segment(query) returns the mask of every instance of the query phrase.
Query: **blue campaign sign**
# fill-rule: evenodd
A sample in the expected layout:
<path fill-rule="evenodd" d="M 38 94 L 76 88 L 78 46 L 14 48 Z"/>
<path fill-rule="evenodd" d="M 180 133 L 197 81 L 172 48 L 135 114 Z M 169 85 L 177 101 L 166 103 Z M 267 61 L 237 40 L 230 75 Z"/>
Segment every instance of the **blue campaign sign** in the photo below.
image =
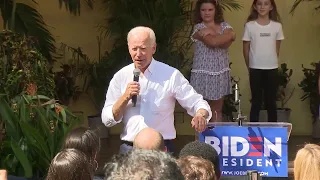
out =
<path fill-rule="evenodd" d="M 199 135 L 199 140 L 208 144 L 209 144 L 216 149 L 220 157 L 220 166 L 223 176 L 244 176 L 248 170 L 257 170 L 261 176 L 270 177 L 288 177 L 288 167 L 287 144 L 288 137 L 287 136 L 287 128 L 277 127 L 278 128 L 262 127 L 248 127 L 218 126 L 213 129 L 208 129 Z"/>

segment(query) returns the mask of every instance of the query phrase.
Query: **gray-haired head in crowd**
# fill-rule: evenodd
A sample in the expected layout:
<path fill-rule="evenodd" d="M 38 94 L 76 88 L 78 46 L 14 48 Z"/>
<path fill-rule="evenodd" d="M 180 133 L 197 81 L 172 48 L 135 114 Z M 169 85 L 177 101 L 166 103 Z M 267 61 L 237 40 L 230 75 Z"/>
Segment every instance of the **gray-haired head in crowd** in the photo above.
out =
<path fill-rule="evenodd" d="M 124 154 L 115 155 L 105 166 L 105 180 L 185 180 L 174 158 L 166 152 L 154 150 L 134 149 Z"/>

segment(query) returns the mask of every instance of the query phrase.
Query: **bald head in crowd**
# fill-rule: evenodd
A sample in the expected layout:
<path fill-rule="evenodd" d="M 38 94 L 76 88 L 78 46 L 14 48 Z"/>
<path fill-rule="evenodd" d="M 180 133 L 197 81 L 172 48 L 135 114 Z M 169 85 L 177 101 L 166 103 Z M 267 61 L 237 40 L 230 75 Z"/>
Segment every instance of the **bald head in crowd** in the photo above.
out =
<path fill-rule="evenodd" d="M 146 128 L 142 130 L 136 135 L 136 136 L 133 143 L 134 148 L 145 149 L 152 150 L 156 150 L 167 151 L 166 146 L 165 148 L 163 137 L 160 133 L 155 130 L 151 128 Z"/>

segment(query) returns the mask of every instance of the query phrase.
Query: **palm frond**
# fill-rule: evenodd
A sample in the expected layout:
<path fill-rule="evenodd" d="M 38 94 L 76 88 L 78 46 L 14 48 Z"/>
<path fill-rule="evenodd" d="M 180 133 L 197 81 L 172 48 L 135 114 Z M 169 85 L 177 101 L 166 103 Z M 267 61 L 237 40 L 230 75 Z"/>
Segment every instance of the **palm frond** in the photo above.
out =
<path fill-rule="evenodd" d="M 55 51 L 55 44 L 54 46 L 55 41 L 53 36 L 47 28 L 48 27 L 44 21 L 43 18 L 39 12 L 35 9 L 23 3 L 17 3 L 16 13 L 16 17 L 15 24 L 16 22 L 15 31 L 26 34 L 26 35 L 30 36 L 35 37 L 38 43 L 40 51 L 49 61 L 52 61 L 52 55 Z"/>
<path fill-rule="evenodd" d="M 41 15 L 37 10 L 26 4 L 22 3 L 17 3 L 15 13 L 15 22 L 14 31 L 26 35 L 35 37 L 37 40 L 40 52 L 50 61 L 52 61 L 52 55 L 55 51 L 55 44 L 54 46 L 55 41 L 53 36 L 47 28 L 47 26 L 43 19 Z M 0 2 L 0 8 L 3 21 L 3 26 L 6 30 L 10 26 L 13 6 L 12 0 L 4 0 Z M 38 3 L 35 0 L 32 1 L 36 4 Z"/>
<path fill-rule="evenodd" d="M 290 15 L 291 14 L 293 15 L 298 6 L 303 2 L 320 2 L 320 0 L 295 0 L 295 1 L 292 6 L 290 11 Z M 314 9 L 315 11 L 319 11 L 320 9 L 320 4 L 318 7 L 317 5 Z"/>
<path fill-rule="evenodd" d="M 80 15 L 81 4 L 81 0 L 59 0 L 59 7 L 62 8 L 63 4 L 67 10 L 72 14 L 76 15 Z M 85 0 L 86 3 L 92 10 L 93 6 L 94 0 Z"/>
<path fill-rule="evenodd" d="M 240 1 L 234 0 L 218 0 L 218 2 L 222 8 L 224 10 L 228 10 L 230 11 L 235 10 L 237 11 L 242 9 L 243 7 L 242 3 L 238 2 Z"/>

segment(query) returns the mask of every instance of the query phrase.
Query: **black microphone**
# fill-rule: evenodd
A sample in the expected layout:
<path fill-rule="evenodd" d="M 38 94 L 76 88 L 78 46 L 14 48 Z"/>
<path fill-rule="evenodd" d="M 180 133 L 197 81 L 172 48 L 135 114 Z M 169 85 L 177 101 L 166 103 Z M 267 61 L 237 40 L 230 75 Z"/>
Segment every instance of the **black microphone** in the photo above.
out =
<path fill-rule="evenodd" d="M 133 76 L 133 81 L 138 82 L 139 82 L 139 79 L 140 71 L 137 67 L 136 70 L 135 68 L 133 72 L 134 78 Z M 132 95 L 132 99 L 133 107 L 137 106 L 136 105 L 137 99 L 137 95 L 134 95 L 133 97 Z"/>

